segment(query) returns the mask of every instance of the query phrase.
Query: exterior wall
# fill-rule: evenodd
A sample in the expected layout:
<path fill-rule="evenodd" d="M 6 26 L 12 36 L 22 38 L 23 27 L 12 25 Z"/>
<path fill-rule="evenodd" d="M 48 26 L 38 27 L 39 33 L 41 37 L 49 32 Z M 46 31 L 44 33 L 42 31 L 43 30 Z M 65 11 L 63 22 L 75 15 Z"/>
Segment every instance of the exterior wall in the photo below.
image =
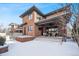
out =
<path fill-rule="evenodd" d="M 23 18 L 23 23 L 27 23 L 27 25 L 24 25 L 23 28 L 23 34 L 25 29 L 26 32 L 26 35 L 37 36 L 41 35 L 40 34 L 40 30 L 39 32 L 38 26 L 35 25 L 34 22 L 36 18 L 36 16 L 37 16 L 35 12 L 32 12 L 32 20 L 29 20 L 29 19 L 28 15 L 24 17 Z M 33 30 L 29 32 L 28 30 L 28 26 L 31 26 L 29 25 L 33 26 L 32 29 Z M 25 26 L 26 28 L 27 29 L 24 28 Z"/>
<path fill-rule="evenodd" d="M 40 31 L 37 25 L 35 25 L 35 36 L 41 36 L 41 29 Z"/>
<path fill-rule="evenodd" d="M 27 25 L 23 26 L 23 34 L 24 32 L 25 27 L 24 29 L 25 26 L 26 28 L 26 34 L 28 35 L 35 36 L 35 32 L 34 34 L 35 31 L 34 26 L 35 28 L 34 19 L 34 12 L 32 12 L 32 18 L 33 19 L 29 20 L 29 16 L 28 15 L 24 17 L 23 18 L 23 23 L 27 23 Z M 29 32 L 28 30 L 28 26 L 31 26 L 29 25 L 33 26 L 32 31 Z"/>
<path fill-rule="evenodd" d="M 23 27 L 23 31 L 22 31 L 25 36 L 27 33 L 27 28 L 25 24 Z"/>
<path fill-rule="evenodd" d="M 46 19 L 48 19 L 59 16 L 63 15 L 65 11 L 60 11 L 62 12 L 58 12 L 54 14 L 47 16 Z"/>
<path fill-rule="evenodd" d="M 36 36 L 40 36 L 41 35 L 41 31 L 39 29 L 37 25 L 35 25 L 35 22 L 40 21 L 36 18 L 39 17 L 43 17 L 39 15 L 34 11 L 33 13 L 32 11 L 32 20 L 29 20 L 29 19 L 28 15 L 24 17 L 23 18 L 23 23 L 27 23 L 27 25 L 24 25 L 23 28 L 23 34 L 25 29 L 26 31 L 26 35 Z M 28 30 L 28 26 L 30 26 L 30 25 L 34 26 L 32 27 L 32 31 L 30 33 Z M 27 29 L 24 28 L 25 26 L 26 28 Z"/>
<path fill-rule="evenodd" d="M 41 20 L 43 20 L 45 18 L 43 17 L 36 12 L 34 10 L 34 17 L 35 15 L 34 23 L 41 21 L 38 19 L 37 18 L 37 17 L 41 17 Z M 39 30 L 39 28 L 36 24 L 35 27 L 35 36 L 41 36 L 41 30 Z"/>
<path fill-rule="evenodd" d="M 36 18 L 39 17 L 40 17 L 42 21 L 44 18 L 45 17 L 40 16 L 42 15 L 36 14 L 38 13 L 34 11 L 34 14 L 35 18 L 34 23 L 41 21 L 40 20 Z"/>
<path fill-rule="evenodd" d="M 38 14 L 36 13 L 38 12 L 33 11 L 32 14 L 32 20 L 29 20 L 29 16 L 27 15 L 23 17 L 23 23 L 27 23 L 27 25 L 24 25 L 23 28 L 23 34 L 24 32 L 25 34 L 24 29 L 26 30 L 26 35 L 36 36 L 40 36 L 41 35 L 41 31 L 39 29 L 37 25 L 35 25 L 35 22 L 39 22 L 39 19 L 38 21 L 37 17 L 41 17 L 42 21 L 44 18 Z M 61 11 L 63 12 L 59 12 L 53 15 L 47 16 L 47 18 L 45 19 L 49 19 L 54 17 L 63 15 L 65 11 Z M 59 28 L 59 34 L 60 32 L 62 36 L 64 33 L 63 31 L 63 34 L 61 29 L 65 27 L 64 25 L 66 24 L 65 21 L 62 23 L 64 23 L 63 26 L 59 26 L 58 30 Z M 28 30 L 28 26 L 31 26 L 29 25 L 33 26 L 32 29 L 32 31 L 30 33 Z M 63 20 L 64 19 L 61 19 L 59 20 Z M 25 27 L 26 27 L 26 28 L 25 29 Z"/>

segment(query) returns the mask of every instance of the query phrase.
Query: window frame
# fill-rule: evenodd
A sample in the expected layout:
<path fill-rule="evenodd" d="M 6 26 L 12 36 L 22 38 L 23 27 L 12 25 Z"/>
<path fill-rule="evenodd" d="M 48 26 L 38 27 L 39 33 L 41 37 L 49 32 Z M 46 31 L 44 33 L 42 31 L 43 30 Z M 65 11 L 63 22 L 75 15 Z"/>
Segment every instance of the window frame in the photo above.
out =
<path fill-rule="evenodd" d="M 42 17 L 37 17 L 37 18 L 39 21 L 42 20 Z"/>
<path fill-rule="evenodd" d="M 28 30 L 29 32 L 33 31 L 33 26 L 31 25 L 28 26 Z"/>
<path fill-rule="evenodd" d="M 29 14 L 28 16 L 30 21 L 31 19 L 32 21 L 32 16 L 33 18 L 32 14 Z"/>

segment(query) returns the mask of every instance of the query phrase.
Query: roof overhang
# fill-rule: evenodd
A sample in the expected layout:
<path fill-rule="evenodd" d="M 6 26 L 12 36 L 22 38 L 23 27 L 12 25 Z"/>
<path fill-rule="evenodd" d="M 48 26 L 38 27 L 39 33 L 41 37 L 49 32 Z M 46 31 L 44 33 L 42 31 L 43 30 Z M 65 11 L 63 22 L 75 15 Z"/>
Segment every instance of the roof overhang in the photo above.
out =
<path fill-rule="evenodd" d="M 27 23 L 24 23 L 19 26 L 22 27 L 25 25 L 27 25 Z"/>
<path fill-rule="evenodd" d="M 20 16 L 21 18 L 33 12 L 34 11 L 35 11 L 42 16 L 45 17 L 52 15 L 53 15 L 58 12 L 70 10 L 69 6 L 70 8 L 70 5 L 66 5 L 68 6 L 65 6 L 56 10 L 46 14 L 44 14 L 35 6 L 33 6 L 26 11 L 22 14 Z"/>
<path fill-rule="evenodd" d="M 40 25 L 42 25 L 52 23 L 63 23 L 64 20 L 65 22 L 65 24 L 69 22 L 71 15 L 71 13 L 67 13 L 67 14 L 62 15 L 48 19 L 41 20 L 35 24 Z M 62 16 L 63 18 L 64 19 L 61 18 Z"/>
<path fill-rule="evenodd" d="M 42 16 L 44 16 L 44 14 L 35 6 L 33 6 L 30 8 L 21 15 L 20 16 L 21 18 L 27 15 L 33 13 L 31 12 L 35 11 Z"/>

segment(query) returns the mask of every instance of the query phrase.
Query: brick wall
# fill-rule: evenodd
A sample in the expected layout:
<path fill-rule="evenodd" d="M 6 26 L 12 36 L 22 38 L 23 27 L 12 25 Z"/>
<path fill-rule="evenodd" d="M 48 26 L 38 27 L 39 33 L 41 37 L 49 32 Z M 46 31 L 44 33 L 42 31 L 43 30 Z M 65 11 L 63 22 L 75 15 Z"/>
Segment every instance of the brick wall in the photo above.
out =
<path fill-rule="evenodd" d="M 26 27 L 26 35 L 36 36 L 40 36 L 41 35 L 41 31 L 39 29 L 37 25 L 35 25 L 35 20 L 38 20 L 35 18 L 39 15 L 34 11 L 32 13 L 32 20 L 29 20 L 29 19 L 28 15 L 24 16 L 23 19 L 23 23 L 27 23 L 27 25 L 23 26 L 23 34 L 24 32 L 25 34 L 24 30 L 25 28 L 24 27 Z M 48 16 L 47 19 L 51 18 L 52 17 L 58 16 L 62 14 L 63 14 L 64 11 L 60 11 L 62 12 L 59 12 L 53 15 Z M 28 30 L 28 26 L 31 26 L 29 25 L 33 26 L 32 29 L 33 30 L 29 32 Z M 63 31 L 58 32 L 61 33 Z M 61 20 L 63 20 L 62 18 Z M 64 20 L 64 22 L 65 22 L 65 21 Z M 59 29 L 60 29 L 60 28 L 59 27 Z"/>

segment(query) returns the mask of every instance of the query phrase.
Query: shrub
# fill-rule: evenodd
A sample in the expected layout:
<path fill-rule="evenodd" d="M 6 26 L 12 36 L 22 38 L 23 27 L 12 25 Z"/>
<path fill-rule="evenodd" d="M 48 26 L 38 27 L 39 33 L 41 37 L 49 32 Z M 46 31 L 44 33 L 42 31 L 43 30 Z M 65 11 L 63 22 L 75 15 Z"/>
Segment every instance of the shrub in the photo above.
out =
<path fill-rule="evenodd" d="M 0 46 L 3 46 L 5 44 L 6 38 L 1 36 L 0 37 Z"/>

